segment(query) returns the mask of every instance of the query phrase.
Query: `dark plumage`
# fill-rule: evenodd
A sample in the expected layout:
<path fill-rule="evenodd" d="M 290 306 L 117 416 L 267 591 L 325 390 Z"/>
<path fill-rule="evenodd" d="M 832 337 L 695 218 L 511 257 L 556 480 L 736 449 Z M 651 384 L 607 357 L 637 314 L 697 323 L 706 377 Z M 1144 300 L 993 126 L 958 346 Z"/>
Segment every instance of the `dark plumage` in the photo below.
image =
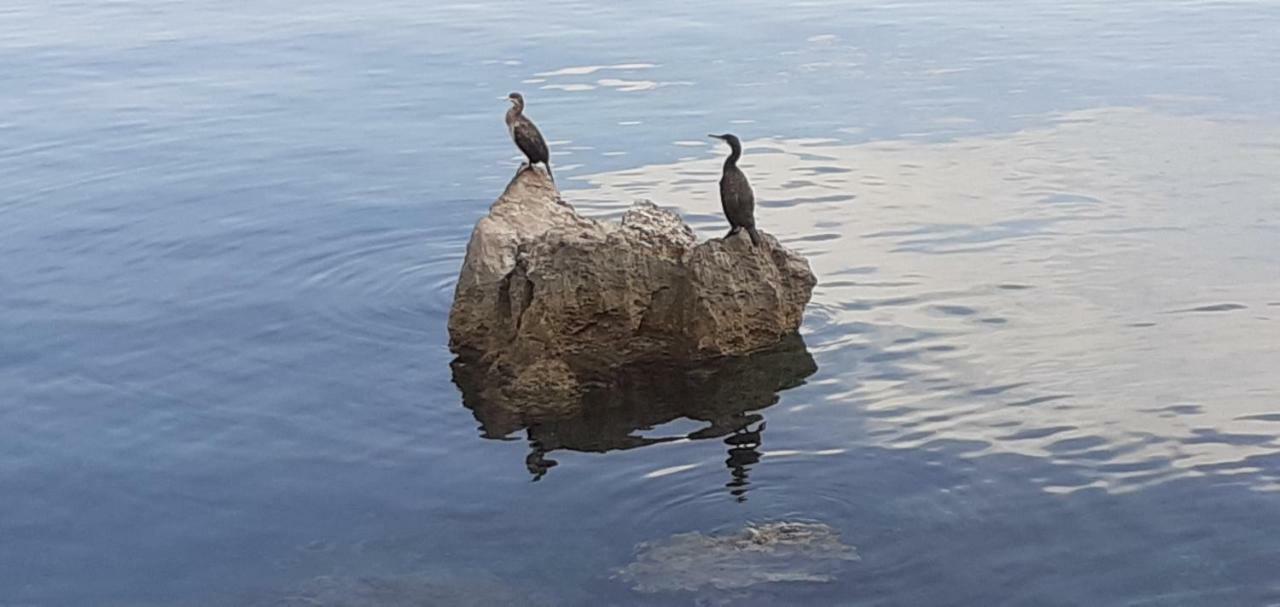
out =
<path fill-rule="evenodd" d="M 552 171 L 549 162 L 549 149 L 541 133 L 531 120 L 523 115 L 524 105 L 524 99 L 520 93 L 513 92 L 508 95 L 508 100 L 512 102 L 512 106 L 506 113 L 505 121 L 512 139 L 529 161 L 528 168 L 532 168 L 534 164 L 541 163 L 546 169 L 549 177 L 554 181 Z"/>
<path fill-rule="evenodd" d="M 726 142 L 731 147 L 731 153 L 724 163 L 722 178 L 719 183 L 722 208 L 731 228 L 726 237 L 731 236 L 743 229 L 747 230 L 753 246 L 759 246 L 760 238 L 755 226 L 754 211 L 754 193 L 745 175 L 736 164 L 742 153 L 740 141 L 734 134 L 708 135 Z"/>

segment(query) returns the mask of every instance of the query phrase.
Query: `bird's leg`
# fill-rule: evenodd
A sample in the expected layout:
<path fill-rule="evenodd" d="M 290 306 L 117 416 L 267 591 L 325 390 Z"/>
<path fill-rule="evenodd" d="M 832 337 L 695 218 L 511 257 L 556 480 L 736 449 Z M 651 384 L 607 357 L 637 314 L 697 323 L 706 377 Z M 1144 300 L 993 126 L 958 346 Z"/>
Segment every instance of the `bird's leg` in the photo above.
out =
<path fill-rule="evenodd" d="M 740 227 L 736 226 L 731 226 L 731 228 L 724 238 L 728 239 L 737 234 L 741 229 Z"/>

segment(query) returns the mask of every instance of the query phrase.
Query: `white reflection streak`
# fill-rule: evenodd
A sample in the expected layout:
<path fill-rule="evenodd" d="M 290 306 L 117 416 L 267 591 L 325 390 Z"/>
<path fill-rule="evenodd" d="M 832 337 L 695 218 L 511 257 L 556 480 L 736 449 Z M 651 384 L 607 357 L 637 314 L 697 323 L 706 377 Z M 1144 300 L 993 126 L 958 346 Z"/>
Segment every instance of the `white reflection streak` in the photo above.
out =
<path fill-rule="evenodd" d="M 692 463 L 694 464 L 677 465 L 652 471 L 643 475 L 643 478 L 648 479 L 658 478 L 694 469 L 703 465 L 699 463 Z"/>

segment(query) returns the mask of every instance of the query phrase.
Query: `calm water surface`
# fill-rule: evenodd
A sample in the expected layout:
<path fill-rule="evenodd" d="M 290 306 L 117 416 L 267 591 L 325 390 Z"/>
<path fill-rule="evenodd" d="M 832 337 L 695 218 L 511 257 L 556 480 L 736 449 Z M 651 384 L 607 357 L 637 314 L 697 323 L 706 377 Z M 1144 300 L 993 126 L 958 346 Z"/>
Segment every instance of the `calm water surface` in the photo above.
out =
<path fill-rule="evenodd" d="M 1266 2 L 938 2 L 540 3 L 304 2 L 12 0 L 0 8 L 0 471 L 0 606 L 458 605 L 1280 605 L 1280 19 L 1280 5 Z M 519 164 L 501 121 L 508 91 L 522 90 L 549 140 L 565 197 L 589 215 L 612 216 L 638 197 L 679 209 L 705 238 L 723 232 L 714 190 L 720 156 L 704 133 L 734 131 L 744 139 L 762 227 L 809 257 L 820 279 L 799 345 L 680 382 L 639 386 L 625 407 L 562 419 L 534 419 L 477 402 L 451 369 L 444 321 L 468 232 Z M 772 519 L 822 521 L 860 553 L 828 583 L 648 594 L 614 577 L 640 543 L 691 531 L 714 533 Z M 750 445 L 732 444 L 733 431 L 761 430 Z"/>

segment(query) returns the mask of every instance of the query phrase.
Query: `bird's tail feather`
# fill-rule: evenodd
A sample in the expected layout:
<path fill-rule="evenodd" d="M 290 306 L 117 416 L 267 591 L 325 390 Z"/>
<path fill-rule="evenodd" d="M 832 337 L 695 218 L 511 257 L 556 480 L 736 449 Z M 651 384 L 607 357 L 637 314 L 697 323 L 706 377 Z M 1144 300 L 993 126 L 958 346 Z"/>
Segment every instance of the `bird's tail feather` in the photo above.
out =
<path fill-rule="evenodd" d="M 554 176 L 549 162 L 543 162 L 544 166 L 548 174 L 548 176 L 553 183 L 555 182 Z"/>
<path fill-rule="evenodd" d="M 749 226 L 745 228 L 747 229 L 748 233 L 753 246 L 760 246 L 760 238 L 759 234 L 757 230 L 754 226 Z"/>

